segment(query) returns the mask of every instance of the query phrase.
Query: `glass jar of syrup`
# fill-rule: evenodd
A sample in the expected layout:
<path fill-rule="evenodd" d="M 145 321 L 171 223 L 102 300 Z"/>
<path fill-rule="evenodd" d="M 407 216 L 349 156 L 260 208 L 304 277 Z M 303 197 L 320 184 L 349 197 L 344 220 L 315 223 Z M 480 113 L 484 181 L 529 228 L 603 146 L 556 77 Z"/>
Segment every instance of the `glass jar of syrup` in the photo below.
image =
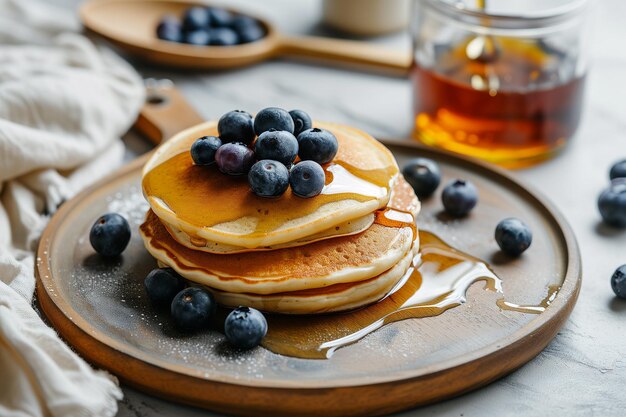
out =
<path fill-rule="evenodd" d="M 412 75 L 414 89 L 415 137 L 425 144 L 476 157 L 508 167 L 528 166 L 550 157 L 563 148 L 576 131 L 580 121 L 587 64 L 587 53 L 589 0 L 477 0 L 415 0 L 412 30 L 414 45 L 414 60 Z"/>

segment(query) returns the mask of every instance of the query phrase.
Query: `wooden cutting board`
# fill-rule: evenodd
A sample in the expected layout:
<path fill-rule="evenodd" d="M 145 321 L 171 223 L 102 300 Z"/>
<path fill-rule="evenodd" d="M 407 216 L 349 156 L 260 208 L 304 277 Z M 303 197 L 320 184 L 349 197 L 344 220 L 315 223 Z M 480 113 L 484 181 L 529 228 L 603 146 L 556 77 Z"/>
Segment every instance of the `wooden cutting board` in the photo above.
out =
<path fill-rule="evenodd" d="M 472 285 L 467 294 L 467 302 L 436 317 L 409 319 L 385 326 L 359 342 L 339 350 L 329 359 L 301 359 L 277 355 L 261 347 L 245 353 L 229 350 L 221 333 L 211 331 L 183 338 L 173 330 L 167 316 L 152 310 L 143 291 L 143 278 L 156 264 L 144 249 L 137 230 L 147 208 L 140 191 L 140 170 L 146 158 L 142 157 L 65 203 L 52 219 L 42 237 L 38 253 L 38 298 L 42 311 L 64 339 L 88 361 L 117 375 L 124 383 L 160 397 L 235 415 L 333 416 L 380 415 L 448 398 L 478 388 L 511 372 L 537 355 L 554 337 L 573 309 L 581 284 L 580 254 L 572 230 L 551 203 L 497 168 L 405 141 L 385 141 L 402 166 L 407 159 L 419 156 L 435 159 L 442 168 L 444 179 L 463 178 L 473 181 L 479 189 L 480 202 L 468 220 L 450 220 L 441 215 L 439 195 L 424 201 L 418 224 L 421 229 L 429 230 L 457 248 L 488 262 L 503 282 L 504 296 L 510 302 L 527 305 L 539 304 L 554 286 L 561 288 L 542 314 L 530 314 L 501 309 L 496 302 L 503 295 L 484 290 L 481 284 Z M 129 246 L 121 258 L 105 262 L 92 251 L 87 237 L 93 221 L 103 212 L 118 211 L 128 217 L 134 232 Z M 157 100 L 145 109 L 140 127 L 157 141 L 199 118 L 177 93 L 169 91 L 165 100 Z M 533 245 L 519 260 L 505 260 L 499 253 L 492 234 L 498 221 L 510 215 L 524 219 L 534 231 Z"/>

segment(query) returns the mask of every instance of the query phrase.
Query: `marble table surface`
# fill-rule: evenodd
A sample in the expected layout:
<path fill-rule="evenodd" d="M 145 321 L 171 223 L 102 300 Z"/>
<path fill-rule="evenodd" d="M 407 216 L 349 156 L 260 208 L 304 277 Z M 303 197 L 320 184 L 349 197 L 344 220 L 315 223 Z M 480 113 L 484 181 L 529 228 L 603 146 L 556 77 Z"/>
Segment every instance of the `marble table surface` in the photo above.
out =
<path fill-rule="evenodd" d="M 529 416 L 548 415 L 587 416 L 622 416 L 626 413 L 626 302 L 615 299 L 608 280 L 616 267 L 626 262 L 626 233 L 612 230 L 602 225 L 596 208 L 596 197 L 608 182 L 608 168 L 616 159 L 626 157 L 626 51 L 622 42 L 626 35 L 626 3 L 618 0 L 603 0 L 595 3 L 594 30 L 588 41 L 593 64 L 588 82 L 585 109 L 580 129 L 568 148 L 556 158 L 536 167 L 514 172 L 515 176 L 538 189 L 558 206 L 574 229 L 582 251 L 584 276 L 580 298 L 569 320 L 549 346 L 533 360 L 516 372 L 479 390 L 448 401 L 398 414 L 402 416 Z M 379 137 L 407 138 L 412 128 L 411 87 L 409 80 L 367 74 L 297 62 L 278 60 L 239 70 L 213 73 L 164 71 L 138 65 L 138 70 L 146 77 L 170 78 L 204 117 L 213 119 L 234 108 L 259 109 L 270 104 L 287 108 L 303 108 L 321 119 L 351 124 Z M 267 17 L 288 33 L 319 32 L 320 2 L 316 0 L 283 1 L 277 0 L 231 0 L 229 4 L 255 11 Z M 140 417 L 215 416 L 207 411 L 183 406 L 155 398 L 125 387 L 125 397 L 120 404 L 119 417 Z M 408 39 L 404 34 L 371 41 L 394 47 L 409 47 Z M 146 150 L 145 143 L 129 135 L 127 141 L 130 156 Z M 75 8 L 76 0 L 62 1 Z"/>

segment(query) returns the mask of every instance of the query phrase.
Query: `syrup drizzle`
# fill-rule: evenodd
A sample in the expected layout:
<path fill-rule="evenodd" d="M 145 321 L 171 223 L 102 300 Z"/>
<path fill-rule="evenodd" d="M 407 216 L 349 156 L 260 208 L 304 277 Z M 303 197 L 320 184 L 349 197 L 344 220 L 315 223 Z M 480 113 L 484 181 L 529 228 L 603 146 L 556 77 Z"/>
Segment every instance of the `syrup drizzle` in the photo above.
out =
<path fill-rule="evenodd" d="M 268 315 L 268 333 L 262 343 L 264 347 L 278 354 L 309 359 L 326 359 L 331 357 L 336 350 L 354 343 L 387 324 L 411 318 L 420 318 L 437 316 L 466 302 L 466 291 L 474 284 L 480 281 L 485 283 L 484 289 L 502 294 L 502 281 L 485 263 L 478 259 L 451 247 L 432 233 L 420 230 L 420 253 L 413 259 L 412 266 L 386 297 L 377 303 L 354 311 L 322 315 L 304 316 Z M 542 313 L 557 294 L 561 286 L 550 286 L 548 296 L 536 306 L 516 304 L 499 299 L 496 304 L 503 310 L 534 314 Z"/>
<path fill-rule="evenodd" d="M 336 135 L 340 145 L 338 154 L 332 163 L 324 166 L 326 177 L 326 184 L 321 194 L 314 199 L 305 199 L 294 196 L 289 188 L 281 197 L 270 199 L 259 197 L 250 192 L 246 176 L 230 176 L 221 174 L 215 166 L 195 166 L 188 151 L 173 156 L 155 167 L 144 176 L 142 183 L 144 194 L 156 200 L 176 215 L 184 232 L 194 237 L 195 230 L 244 219 L 250 232 L 246 236 L 252 238 L 260 237 L 279 228 L 292 220 L 306 217 L 329 203 L 345 200 L 354 200 L 360 202 L 378 201 L 379 207 L 387 202 L 393 180 L 399 171 L 392 158 L 387 162 L 383 157 L 371 162 L 371 170 L 352 164 L 358 160 L 358 146 L 361 142 L 357 141 L 351 136 L 338 131 Z M 197 240 L 199 246 L 204 242 Z"/>
<path fill-rule="evenodd" d="M 486 264 L 475 258 L 452 248 L 433 234 L 425 231 L 420 231 L 420 253 L 413 260 L 412 265 L 396 286 L 384 299 L 373 305 L 350 312 L 311 316 L 292 316 L 268 315 L 269 331 L 262 343 L 264 347 L 276 353 L 303 358 L 330 358 L 337 349 L 353 343 L 387 324 L 405 319 L 437 316 L 449 309 L 466 302 L 465 294 L 470 286 L 479 281 L 484 281 L 488 290 L 502 292 L 501 280 L 492 272 Z"/>
<path fill-rule="evenodd" d="M 503 298 L 500 298 L 496 303 L 501 309 L 505 310 L 514 311 L 522 313 L 537 314 L 543 313 L 556 297 L 561 288 L 561 285 L 550 285 L 548 288 L 548 292 L 545 298 L 540 301 L 538 305 L 523 305 L 517 304 L 507 301 Z"/>

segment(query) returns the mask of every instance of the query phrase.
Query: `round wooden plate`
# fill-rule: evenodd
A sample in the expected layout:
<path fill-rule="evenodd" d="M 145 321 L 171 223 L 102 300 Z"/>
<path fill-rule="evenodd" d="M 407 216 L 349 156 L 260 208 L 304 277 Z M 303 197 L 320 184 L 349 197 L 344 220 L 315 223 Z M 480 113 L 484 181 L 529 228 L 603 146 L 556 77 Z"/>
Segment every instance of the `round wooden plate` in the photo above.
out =
<path fill-rule="evenodd" d="M 164 398 L 236 415 L 380 415 L 447 398 L 478 388 L 518 368 L 539 353 L 556 334 L 572 310 L 580 288 L 581 266 L 578 247 L 571 229 L 552 205 L 499 169 L 406 142 L 387 142 L 401 165 L 409 158 L 421 156 L 438 160 L 446 181 L 457 177 L 472 180 L 480 191 L 479 205 L 467 219 L 451 220 L 442 215 L 439 193 L 424 202 L 419 227 L 433 232 L 455 247 L 487 261 L 502 279 L 505 299 L 518 304 L 537 304 L 545 297 L 550 285 L 562 286 L 556 297 L 542 314 L 527 314 L 502 310 L 495 303 L 503 295 L 484 290 L 481 284 L 470 287 L 465 304 L 432 318 L 410 319 L 384 327 L 355 344 L 339 350 L 329 360 L 307 360 L 276 355 L 262 348 L 240 353 L 230 350 L 219 332 L 207 332 L 192 336 L 181 336 L 173 330 L 166 314 L 155 313 L 144 296 L 143 278 L 156 264 L 143 247 L 137 229 L 147 207 L 140 192 L 140 169 L 143 157 L 64 204 L 43 233 L 38 255 L 38 296 L 42 310 L 64 339 L 88 361 L 117 375 L 124 383 Z M 93 221 L 103 212 L 118 211 L 129 218 L 134 233 L 130 244 L 121 258 L 106 262 L 92 251 L 87 237 Z M 492 234 L 499 220 L 511 216 L 522 218 L 534 231 L 533 245 L 521 258 L 512 261 L 500 256 Z"/>

